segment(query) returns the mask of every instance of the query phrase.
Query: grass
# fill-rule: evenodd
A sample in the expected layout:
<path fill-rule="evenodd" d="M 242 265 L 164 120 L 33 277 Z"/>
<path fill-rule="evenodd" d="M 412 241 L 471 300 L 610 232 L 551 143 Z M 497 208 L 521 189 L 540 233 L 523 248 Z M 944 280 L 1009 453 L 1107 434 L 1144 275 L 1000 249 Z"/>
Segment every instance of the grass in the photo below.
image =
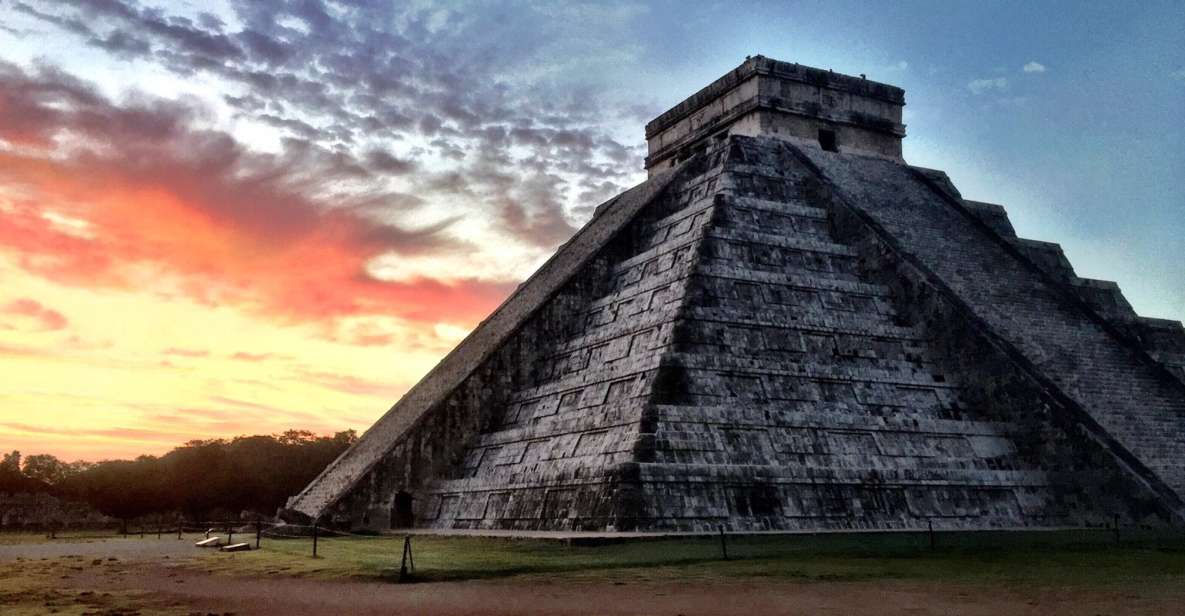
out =
<path fill-rule="evenodd" d="M 1042 533 L 1000 532 L 939 534 L 937 548 L 931 551 L 925 534 L 866 534 L 729 537 L 729 561 L 723 561 L 717 538 L 689 538 L 643 541 L 577 548 L 558 541 L 467 537 L 412 537 L 417 578 L 426 581 L 463 580 L 539 576 L 575 581 L 611 582 L 625 580 L 720 582 L 751 580 L 823 581 L 902 580 L 1088 587 L 1185 584 L 1185 534 L 1132 536 L 1118 546 L 1107 533 L 1071 531 Z M 311 558 L 311 539 L 265 540 L 262 550 L 201 559 L 192 563 L 214 573 L 369 578 L 388 576 L 398 567 L 404 538 L 386 536 L 319 539 L 319 558 Z"/>
<path fill-rule="evenodd" d="M 107 615 L 168 616 L 189 613 L 179 606 L 167 605 L 145 592 L 109 591 L 66 587 L 60 582 L 87 568 L 84 562 L 79 556 L 34 561 L 23 559 L 0 566 L 0 614 L 7 616 L 41 616 L 47 614 L 60 614 L 64 616 Z"/>
<path fill-rule="evenodd" d="M 924 533 L 735 536 L 728 538 L 729 561 L 722 560 L 718 537 L 650 540 L 580 547 L 557 541 L 467 537 L 415 536 L 412 543 L 420 581 L 496 580 L 526 589 L 540 585 L 563 584 L 706 584 L 750 588 L 768 583 L 810 584 L 824 582 L 912 583 L 949 590 L 974 586 L 986 597 L 1003 592 L 1054 589 L 1073 593 L 1120 592 L 1124 595 L 1177 597 L 1185 586 L 1185 534 L 1125 533 L 1122 543 L 1106 532 L 1013 532 L 939 533 L 935 550 Z M 20 616 L 35 614 L 186 614 L 184 603 L 143 592 L 114 591 L 102 576 L 134 574 L 138 565 L 111 558 L 68 556 L 50 559 L 21 559 L 0 563 L 0 614 Z M 373 579 L 388 578 L 399 565 L 403 536 L 320 538 L 318 559 L 312 558 L 310 539 L 264 539 L 262 550 L 237 553 L 203 552 L 183 561 L 184 568 L 222 575 Z M 49 541 L 42 535 L 29 534 L 21 542 Z"/>

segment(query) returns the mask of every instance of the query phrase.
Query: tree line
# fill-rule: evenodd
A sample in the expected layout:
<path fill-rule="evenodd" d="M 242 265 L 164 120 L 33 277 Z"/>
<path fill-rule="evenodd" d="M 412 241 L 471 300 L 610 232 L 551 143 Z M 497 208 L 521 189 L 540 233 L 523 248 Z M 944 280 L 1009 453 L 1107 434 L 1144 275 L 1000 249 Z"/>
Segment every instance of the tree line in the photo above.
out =
<path fill-rule="evenodd" d="M 291 430 L 278 435 L 239 436 L 230 440 L 220 439 L 190 441 L 161 456 L 142 455 L 132 460 L 107 460 L 95 463 L 81 462 L 66 463 L 47 453 L 23 457 L 16 450 L 0 458 L 0 493 L 47 492 L 65 500 L 84 501 L 104 514 L 124 521 L 155 516 L 175 519 L 178 515 L 193 520 L 236 518 L 244 511 L 268 517 L 301 489 L 358 438 L 353 429 L 325 437 L 301 430 Z"/>

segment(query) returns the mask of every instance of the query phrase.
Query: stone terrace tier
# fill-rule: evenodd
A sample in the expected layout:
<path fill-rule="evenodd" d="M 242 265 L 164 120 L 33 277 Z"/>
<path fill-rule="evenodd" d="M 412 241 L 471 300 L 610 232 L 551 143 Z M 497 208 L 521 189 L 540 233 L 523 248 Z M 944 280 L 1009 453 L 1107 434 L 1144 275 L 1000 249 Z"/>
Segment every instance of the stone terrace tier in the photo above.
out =
<path fill-rule="evenodd" d="M 730 134 L 771 137 L 807 144 L 816 144 L 828 149 L 901 160 L 901 140 L 906 132 L 901 122 L 904 91 L 897 87 L 830 71 L 754 56 L 735 69 L 647 124 L 646 135 L 649 152 L 645 164 L 651 174 L 671 167 L 696 152 L 706 149 L 710 139 L 719 140 Z"/>

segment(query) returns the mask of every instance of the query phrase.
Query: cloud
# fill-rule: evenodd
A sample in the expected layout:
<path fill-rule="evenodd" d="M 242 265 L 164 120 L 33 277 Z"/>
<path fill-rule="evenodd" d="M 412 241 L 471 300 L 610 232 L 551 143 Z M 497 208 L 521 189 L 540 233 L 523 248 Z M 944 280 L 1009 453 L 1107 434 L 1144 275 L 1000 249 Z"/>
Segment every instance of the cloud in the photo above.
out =
<path fill-rule="evenodd" d="M 302 382 L 315 384 L 336 391 L 357 395 L 376 396 L 394 400 L 403 395 L 408 389 L 406 385 L 399 385 L 363 379 L 352 375 L 337 374 L 328 372 L 303 370 L 297 380 Z"/>
<path fill-rule="evenodd" d="M 92 86 L 53 67 L 41 66 L 31 72 L 0 62 L 0 95 L 5 111 L 0 124 L 0 176 L 9 199 L 8 214 L 0 220 L 0 251 L 12 253 L 23 269 L 63 284 L 139 288 L 147 275 L 157 285 L 171 280 L 185 295 L 208 304 L 229 304 L 290 321 L 317 321 L 353 314 L 379 313 L 416 318 L 433 312 L 432 320 L 476 321 L 501 300 L 507 290 L 504 283 L 470 279 L 382 281 L 369 274 L 368 261 L 382 254 L 418 254 L 466 249 L 466 243 L 447 234 L 450 220 L 413 228 L 390 220 L 420 207 L 419 198 L 383 188 L 374 177 L 397 170 L 398 162 L 378 155 L 368 162 L 305 140 L 286 139 L 279 153 L 256 153 L 223 132 L 193 127 L 207 112 L 195 103 L 166 101 L 142 97 L 116 102 L 103 97 Z M 46 219 L 46 204 L 52 202 L 58 221 Z M 64 226 L 60 220 L 73 221 L 87 232 Z"/>
<path fill-rule="evenodd" d="M 0 90 L 6 112 L 0 120 L 0 182 L 7 182 L 17 216 L 0 224 L 0 241 L 26 270 L 62 283 L 137 288 L 147 275 L 202 303 L 234 306 L 292 321 L 325 321 L 353 315 L 374 314 L 472 325 L 497 304 L 527 272 L 503 268 L 496 280 L 428 267 L 417 277 L 383 279 L 372 265 L 374 259 L 479 253 L 487 262 L 513 247 L 518 264 L 532 263 L 569 237 L 608 191 L 640 180 L 645 147 L 620 142 L 604 128 L 614 122 L 636 123 L 639 105 L 610 99 L 592 83 L 576 88 L 566 76 L 614 66 L 633 48 L 586 37 L 578 21 L 556 20 L 558 8 L 527 7 L 495 32 L 488 27 L 500 10 L 479 5 L 449 8 L 359 2 L 346 11 L 330 10 L 316 2 L 232 3 L 233 19 L 183 16 L 128 0 L 83 0 L 65 4 L 29 0 L 20 10 L 115 59 L 140 62 L 180 77 L 216 83 L 237 124 L 275 136 L 280 148 L 260 153 L 219 129 L 221 112 L 190 99 L 164 100 L 133 92 L 112 100 L 85 81 L 51 66 L 0 66 Z M 48 202 L 78 229 L 50 228 L 38 220 Z M 633 19 L 638 11 L 609 11 L 615 21 Z"/>
<path fill-rule="evenodd" d="M 993 90 L 1003 90 L 1007 88 L 1008 83 L 1006 78 L 1000 77 L 999 78 L 979 79 L 973 80 L 967 84 L 967 88 L 974 94 L 978 95 Z"/>
<path fill-rule="evenodd" d="M 234 352 L 230 357 L 230 359 L 241 361 L 254 362 L 263 362 L 277 356 L 274 353 L 252 353 L 244 351 Z"/>
<path fill-rule="evenodd" d="M 25 346 L 8 344 L 0 342 L 0 355 L 20 357 L 45 357 L 51 355 L 45 349 Z"/>
<path fill-rule="evenodd" d="M 511 241 L 549 250 L 575 230 L 569 214 L 580 205 L 570 187 L 590 172 L 621 185 L 631 185 L 640 175 L 643 151 L 617 142 L 600 127 L 616 119 L 635 121 L 626 105 L 605 105 L 603 95 L 590 86 L 579 88 L 551 77 L 598 65 L 614 66 L 628 47 L 585 36 L 583 21 L 594 13 L 617 24 L 644 13 L 637 9 L 523 7 L 509 23 L 498 8 L 479 4 L 444 8 L 382 3 L 353 3 L 348 11 L 330 10 L 315 2 L 233 3 L 238 30 L 231 30 L 222 19 L 192 19 L 124 0 L 86 0 L 29 12 L 92 45 L 161 66 L 176 75 L 209 77 L 239 91 L 224 97 L 242 120 L 261 124 L 329 151 L 348 153 L 361 169 L 385 178 L 402 177 L 420 169 L 421 163 L 375 141 L 435 141 L 421 152 L 434 157 L 435 173 L 456 163 L 452 171 L 469 191 L 460 205 L 481 214 L 490 199 L 497 202 L 493 230 Z M 492 181 L 527 165 L 552 179 L 513 186 Z M 416 188 L 426 201 L 448 197 L 420 183 Z M 534 141 L 514 141 L 508 135 L 542 131 Z M 571 22 L 558 17 L 571 12 Z"/>
<path fill-rule="evenodd" d="M 162 351 L 161 354 L 167 356 L 175 356 L 191 358 L 201 358 L 209 356 L 209 351 L 204 349 L 190 349 L 171 347 Z"/>
<path fill-rule="evenodd" d="M 55 331 L 65 329 L 69 323 L 68 319 L 56 310 L 47 307 L 35 300 L 27 298 L 21 298 L 12 301 L 0 308 L 0 313 L 24 318 L 31 322 L 42 331 Z"/>
<path fill-rule="evenodd" d="M 1035 61 L 1031 61 L 1022 66 L 1021 70 L 1025 73 L 1043 73 L 1047 71 L 1046 67 L 1042 64 Z"/>
<path fill-rule="evenodd" d="M 0 428 L 23 434 L 43 436 L 59 436 L 80 439 L 98 437 L 104 439 L 113 439 L 123 441 L 150 442 L 175 442 L 186 437 L 185 431 L 180 429 L 164 430 L 157 430 L 138 428 L 117 427 L 102 429 L 84 429 L 42 426 L 17 422 L 0 422 Z"/>

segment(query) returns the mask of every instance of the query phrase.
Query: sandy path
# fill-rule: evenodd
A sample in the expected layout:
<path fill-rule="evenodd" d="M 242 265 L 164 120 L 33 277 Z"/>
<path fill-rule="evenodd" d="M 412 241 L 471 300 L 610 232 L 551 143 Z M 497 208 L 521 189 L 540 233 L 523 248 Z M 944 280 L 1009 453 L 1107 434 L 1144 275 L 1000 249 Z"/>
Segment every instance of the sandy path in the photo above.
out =
<path fill-rule="evenodd" d="M 880 615 L 885 614 L 935 615 L 939 614 L 1049 616 L 1089 614 L 1185 614 L 1185 588 L 1157 588 L 1151 591 L 1068 588 L 1015 588 L 892 581 L 848 582 L 805 582 L 789 580 L 749 580 L 734 582 L 591 582 L 562 577 L 524 577 L 479 581 L 400 585 L 375 581 L 330 581 L 283 577 L 244 578 L 210 574 L 181 566 L 181 561 L 208 553 L 192 547 L 192 536 L 178 542 L 174 536 L 158 540 L 154 537 L 98 541 L 0 545 L 0 564 L 18 558 L 39 560 L 78 556 L 58 582 L 65 589 L 100 591 L 148 590 L 159 603 L 207 613 L 274 616 L 296 616 L 304 614 L 531 615 L 581 616 L 639 614 L 698 616 L 755 616 L 790 614 Z M 100 565 L 79 560 L 103 557 Z"/>
<path fill-rule="evenodd" d="M 885 614 L 934 615 L 957 614 L 993 616 L 1004 614 L 1043 616 L 1094 614 L 1180 614 L 1185 607 L 1185 589 L 1148 593 L 1070 589 L 1012 589 L 953 585 L 931 586 L 909 582 L 825 582 L 651 583 L 610 584 L 513 578 L 504 580 L 401 585 L 380 582 L 326 581 L 291 578 L 232 578 L 166 566 L 131 565 L 87 572 L 69 583 L 107 590 L 144 589 L 171 603 L 181 603 L 204 612 L 288 616 L 305 614 L 530 615 L 564 615 L 577 616 L 643 614 L 697 616 L 750 616 L 788 614 L 880 615 Z"/>
<path fill-rule="evenodd" d="M 172 558 L 191 557 L 203 552 L 193 547 L 193 542 L 201 537 L 188 535 L 184 539 L 178 540 L 175 535 L 165 534 L 160 540 L 153 534 L 146 536 L 142 539 L 138 537 L 97 539 L 86 541 L 56 540 L 34 543 L 0 545 L 0 562 L 22 558 L 32 560 L 70 556 L 97 557 L 114 557 L 123 560 L 135 560 L 158 559 L 165 556 Z"/>

